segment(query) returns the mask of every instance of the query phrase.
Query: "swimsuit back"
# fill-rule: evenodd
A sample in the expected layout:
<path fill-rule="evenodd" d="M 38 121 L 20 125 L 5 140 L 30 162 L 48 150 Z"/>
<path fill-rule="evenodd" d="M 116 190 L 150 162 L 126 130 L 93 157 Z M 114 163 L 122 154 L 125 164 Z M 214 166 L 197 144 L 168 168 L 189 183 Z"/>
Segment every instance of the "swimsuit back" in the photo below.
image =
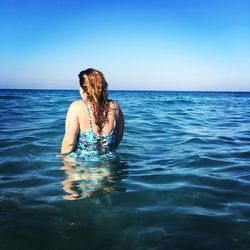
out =
<path fill-rule="evenodd" d="M 117 133 L 116 126 L 116 119 L 114 116 L 114 123 L 111 132 L 106 135 L 101 135 L 97 134 L 93 131 L 93 127 L 91 117 L 90 109 L 87 103 L 83 101 L 84 102 L 88 112 L 88 118 L 90 126 L 90 131 L 81 131 L 80 129 L 75 147 L 74 150 L 68 155 L 74 158 L 85 158 L 89 156 L 94 157 L 107 154 L 110 154 L 114 149 L 115 142 Z"/>

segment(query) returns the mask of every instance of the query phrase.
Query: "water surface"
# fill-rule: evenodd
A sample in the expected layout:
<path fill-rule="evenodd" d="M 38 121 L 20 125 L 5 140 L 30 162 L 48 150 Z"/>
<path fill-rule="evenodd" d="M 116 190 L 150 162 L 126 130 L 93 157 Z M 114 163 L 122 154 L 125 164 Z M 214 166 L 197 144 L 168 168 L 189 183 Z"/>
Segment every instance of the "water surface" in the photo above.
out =
<path fill-rule="evenodd" d="M 126 124 L 124 138 L 118 151 L 119 155 L 116 159 L 79 165 L 68 164 L 58 155 L 64 131 L 65 116 L 70 103 L 79 98 L 78 91 L 40 90 L 0 90 L 0 219 L 1 225 L 0 237 L 1 249 L 155 249 L 204 249 L 227 250 L 250 249 L 250 93 L 184 92 L 110 91 L 110 98 L 118 100 L 124 113 Z"/>

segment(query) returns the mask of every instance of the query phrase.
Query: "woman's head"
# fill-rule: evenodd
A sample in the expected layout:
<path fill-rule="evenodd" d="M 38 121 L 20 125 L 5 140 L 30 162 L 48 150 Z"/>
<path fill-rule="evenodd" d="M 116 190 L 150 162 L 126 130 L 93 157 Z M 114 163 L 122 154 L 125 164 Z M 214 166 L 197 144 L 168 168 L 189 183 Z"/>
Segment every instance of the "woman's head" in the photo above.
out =
<path fill-rule="evenodd" d="M 97 70 L 92 68 L 85 69 L 87 70 L 82 71 L 78 74 L 79 78 L 80 87 L 81 87 L 84 93 L 86 93 L 87 98 L 92 104 L 93 102 L 99 105 L 103 105 L 106 101 L 107 103 L 108 96 L 107 89 L 108 85 L 104 77 L 103 73 Z"/>
<path fill-rule="evenodd" d="M 108 96 L 107 90 L 108 86 L 108 85 L 104 77 L 103 73 L 95 69 L 91 68 L 85 70 L 80 72 L 78 75 L 79 76 L 80 90 L 81 95 L 84 94 L 89 102 L 92 104 L 94 113 L 95 120 L 95 124 L 96 124 L 98 128 L 98 132 L 101 133 L 103 128 L 105 124 L 108 120 L 107 117 L 109 109 Z"/>

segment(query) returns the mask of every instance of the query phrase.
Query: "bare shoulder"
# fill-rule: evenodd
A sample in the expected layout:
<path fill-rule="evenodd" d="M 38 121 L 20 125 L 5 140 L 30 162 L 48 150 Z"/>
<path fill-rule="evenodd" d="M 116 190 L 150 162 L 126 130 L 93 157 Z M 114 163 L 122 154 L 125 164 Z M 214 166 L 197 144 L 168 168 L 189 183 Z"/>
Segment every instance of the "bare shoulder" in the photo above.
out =
<path fill-rule="evenodd" d="M 81 100 L 77 100 L 73 102 L 72 102 L 69 107 L 69 110 L 72 112 L 77 112 L 82 106 L 82 101 Z"/>

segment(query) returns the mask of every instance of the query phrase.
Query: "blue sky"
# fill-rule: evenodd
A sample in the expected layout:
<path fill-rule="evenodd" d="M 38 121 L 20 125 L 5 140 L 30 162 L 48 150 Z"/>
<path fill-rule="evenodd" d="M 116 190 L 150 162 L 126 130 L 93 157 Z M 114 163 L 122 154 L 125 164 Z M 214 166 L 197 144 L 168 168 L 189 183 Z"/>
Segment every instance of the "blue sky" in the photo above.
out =
<path fill-rule="evenodd" d="M 110 1 L 58 0 L 51 1 L 21 0 L 0 0 L 0 88 L 37 88 L 78 89 L 78 74 L 81 70 L 91 67 L 101 70 L 104 74 L 109 84 L 109 89 L 196 90 L 221 90 L 250 91 L 250 0 L 181 0 Z"/>

